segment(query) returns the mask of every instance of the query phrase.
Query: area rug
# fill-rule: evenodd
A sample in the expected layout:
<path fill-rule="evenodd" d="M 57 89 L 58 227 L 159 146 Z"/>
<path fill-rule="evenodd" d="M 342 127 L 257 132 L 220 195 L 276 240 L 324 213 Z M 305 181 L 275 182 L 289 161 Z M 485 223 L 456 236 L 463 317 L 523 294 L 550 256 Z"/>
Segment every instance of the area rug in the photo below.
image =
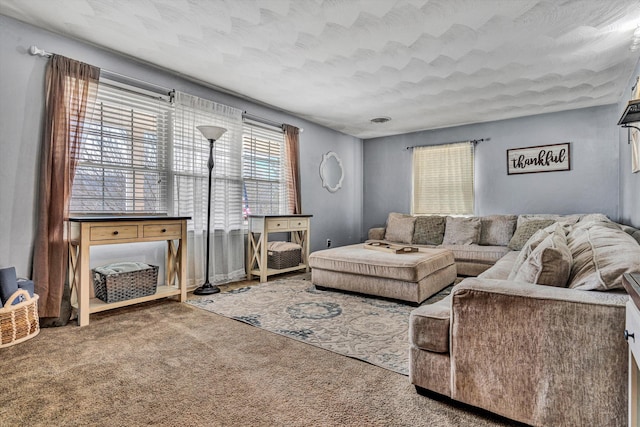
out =
<path fill-rule="evenodd" d="M 197 297 L 188 301 L 191 305 L 279 334 L 350 357 L 358 359 L 407 376 L 409 354 L 408 331 L 409 314 L 415 307 L 397 302 L 388 301 L 381 299 L 333 291 L 317 290 L 308 278 L 309 274 L 241 288 L 209 296 Z M 423 303 L 430 304 L 443 298 L 451 291 L 449 286 Z"/>

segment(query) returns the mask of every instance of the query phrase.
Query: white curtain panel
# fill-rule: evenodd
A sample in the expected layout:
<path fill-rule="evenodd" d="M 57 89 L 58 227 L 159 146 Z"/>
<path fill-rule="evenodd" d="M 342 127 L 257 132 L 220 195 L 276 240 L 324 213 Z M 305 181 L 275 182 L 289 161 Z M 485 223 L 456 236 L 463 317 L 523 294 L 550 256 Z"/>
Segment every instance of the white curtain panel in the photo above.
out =
<path fill-rule="evenodd" d="M 187 215 L 193 217 L 188 223 L 187 245 L 188 253 L 188 286 L 200 286 L 204 281 L 206 246 L 208 171 L 209 143 L 196 127 L 202 125 L 220 126 L 228 129 L 214 145 L 214 162 L 211 201 L 211 222 L 209 280 L 213 283 L 237 280 L 245 277 L 244 258 L 244 235 L 243 231 L 241 157 L 242 151 L 242 111 L 231 107 L 177 91 L 175 101 L 172 153 L 172 185 L 173 189 L 172 212 L 176 215 Z"/>

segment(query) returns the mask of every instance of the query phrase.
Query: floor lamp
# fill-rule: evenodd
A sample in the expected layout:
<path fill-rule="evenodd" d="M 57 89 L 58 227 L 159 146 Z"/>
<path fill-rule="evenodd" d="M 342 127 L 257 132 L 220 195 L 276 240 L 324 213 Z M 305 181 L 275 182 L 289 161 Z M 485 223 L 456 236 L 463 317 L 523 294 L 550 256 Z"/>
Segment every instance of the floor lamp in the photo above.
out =
<path fill-rule="evenodd" d="M 214 164 L 213 155 L 213 150 L 214 142 L 220 138 L 226 131 L 226 129 L 218 126 L 197 126 L 197 128 L 208 141 L 210 145 L 209 150 L 208 171 L 209 169 L 208 182 L 207 222 L 206 239 L 205 283 L 194 290 L 194 295 L 208 295 L 220 292 L 220 290 L 216 285 L 212 285 L 209 281 L 210 243 L 210 230 L 211 208 L 211 196 L 212 172 Z"/>

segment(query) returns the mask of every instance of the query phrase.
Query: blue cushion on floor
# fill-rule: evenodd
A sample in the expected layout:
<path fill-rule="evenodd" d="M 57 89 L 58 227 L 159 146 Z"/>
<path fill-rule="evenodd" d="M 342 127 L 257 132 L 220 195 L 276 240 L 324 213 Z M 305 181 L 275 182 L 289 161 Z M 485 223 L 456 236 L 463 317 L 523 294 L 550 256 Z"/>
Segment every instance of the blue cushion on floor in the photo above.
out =
<path fill-rule="evenodd" d="M 0 269 L 0 301 L 3 307 L 5 303 L 6 303 L 10 296 L 18 290 L 18 286 L 17 281 L 15 267 L 9 267 L 7 268 Z"/>
<path fill-rule="evenodd" d="M 34 284 L 32 280 L 24 279 L 18 279 L 17 283 L 19 289 L 23 289 L 27 291 L 28 292 L 30 297 L 34 297 Z M 13 305 L 17 304 L 24 301 L 24 297 L 25 296 L 21 295 L 13 301 L 12 304 Z"/>

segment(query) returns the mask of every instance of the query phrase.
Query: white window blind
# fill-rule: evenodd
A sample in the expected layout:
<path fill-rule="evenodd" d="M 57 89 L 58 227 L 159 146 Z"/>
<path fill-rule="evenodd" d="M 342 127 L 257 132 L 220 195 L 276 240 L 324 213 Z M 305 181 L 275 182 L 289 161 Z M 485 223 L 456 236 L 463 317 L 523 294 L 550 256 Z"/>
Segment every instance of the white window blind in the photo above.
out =
<path fill-rule="evenodd" d="M 244 228 L 241 214 L 242 206 L 241 147 L 240 142 L 242 129 L 239 110 L 220 104 L 178 92 L 176 96 L 176 104 L 173 123 L 173 166 L 172 170 L 173 184 L 173 212 L 177 215 L 191 216 L 192 220 L 189 224 L 190 229 L 201 230 L 206 229 L 209 143 L 196 127 L 202 125 L 211 125 L 224 127 L 228 130 L 214 144 L 214 160 L 211 207 L 211 229 L 228 231 Z"/>
<path fill-rule="evenodd" d="M 168 101 L 157 96 L 147 95 L 118 84 L 102 80 L 99 85 L 94 115 L 86 119 L 84 140 L 79 153 L 79 160 L 73 184 L 69 212 L 78 213 L 105 214 L 121 213 L 136 214 L 167 214 L 167 153 L 169 137 L 169 111 L 171 107 Z"/>
<path fill-rule="evenodd" d="M 289 188 L 285 165 L 286 159 L 284 141 L 284 134 L 282 130 L 245 120 L 243 127 L 243 151 L 242 174 L 244 182 L 243 207 L 243 215 L 256 214 L 264 215 L 275 214 L 288 214 L 288 194 Z"/>
<path fill-rule="evenodd" d="M 412 214 L 472 215 L 474 211 L 474 145 L 470 142 L 432 146 L 416 147 L 413 150 L 412 179 Z"/>

